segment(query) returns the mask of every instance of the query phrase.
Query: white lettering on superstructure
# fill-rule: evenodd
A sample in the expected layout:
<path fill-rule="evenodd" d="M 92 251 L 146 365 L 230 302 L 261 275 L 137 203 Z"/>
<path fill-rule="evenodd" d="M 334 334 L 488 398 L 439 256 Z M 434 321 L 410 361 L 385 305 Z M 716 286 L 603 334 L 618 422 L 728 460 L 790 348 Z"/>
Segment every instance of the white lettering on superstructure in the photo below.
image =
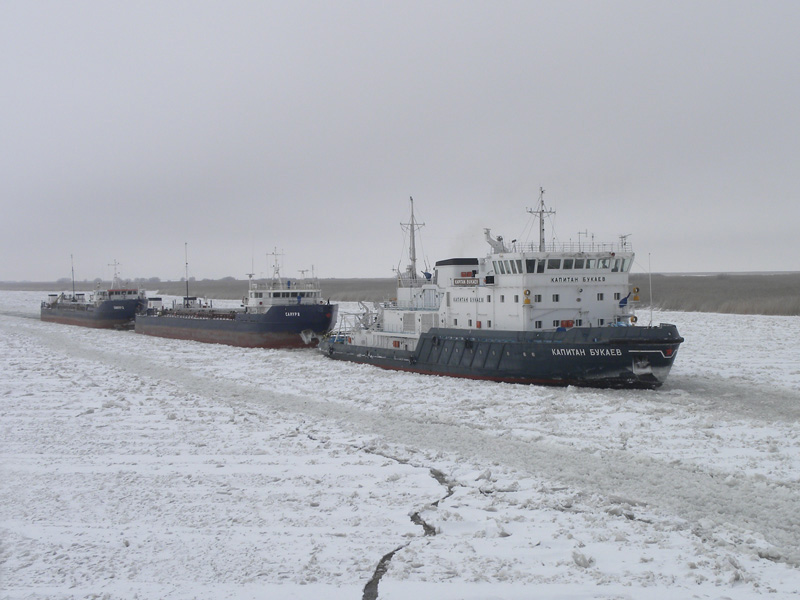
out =
<path fill-rule="evenodd" d="M 479 285 L 479 278 L 453 278 L 453 286 L 466 287 L 473 287 Z"/>

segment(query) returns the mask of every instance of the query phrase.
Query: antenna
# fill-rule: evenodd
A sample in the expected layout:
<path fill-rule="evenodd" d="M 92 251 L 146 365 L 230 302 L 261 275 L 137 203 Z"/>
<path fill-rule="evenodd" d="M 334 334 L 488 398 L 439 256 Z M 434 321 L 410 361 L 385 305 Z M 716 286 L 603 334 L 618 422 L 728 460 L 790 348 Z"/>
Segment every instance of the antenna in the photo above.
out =
<path fill-rule="evenodd" d="M 185 242 L 185 275 L 186 291 L 186 295 L 185 304 L 188 303 L 189 293 L 189 286 L 188 263 L 188 242 Z"/>
<path fill-rule="evenodd" d="M 278 258 L 279 256 L 283 256 L 283 254 L 278 254 L 276 246 L 272 253 L 268 253 L 267 256 L 273 256 L 273 276 L 272 274 L 273 281 L 280 280 L 280 276 Z"/>
<path fill-rule="evenodd" d="M 416 223 L 415 220 L 413 206 L 413 197 L 410 197 L 411 209 L 411 216 L 410 223 L 401 223 L 402 230 L 408 230 L 410 233 L 410 239 L 409 258 L 410 264 L 408 267 L 408 271 L 412 280 L 417 279 L 416 252 L 415 233 L 426 223 Z"/>
<path fill-rule="evenodd" d="M 121 283 L 119 282 L 118 273 L 117 267 L 121 265 L 114 259 L 113 263 L 109 263 L 108 266 L 112 266 L 114 268 L 113 275 L 112 284 L 112 288 L 121 288 Z"/>
<path fill-rule="evenodd" d="M 648 267 L 649 285 L 650 307 L 650 321 L 649 325 L 652 326 L 653 320 L 653 305 L 654 299 L 653 301 L 652 286 L 652 273 L 650 261 L 650 253 L 648 253 Z"/>
<path fill-rule="evenodd" d="M 544 215 L 554 215 L 555 211 L 546 209 L 543 197 L 545 191 L 541 186 L 540 191 L 539 201 L 535 210 L 531 209 L 526 209 L 530 213 L 538 216 L 540 225 L 539 242 L 539 252 L 545 252 L 545 236 Z"/>
<path fill-rule="evenodd" d="M 585 231 L 579 231 L 577 232 L 578 238 L 578 251 L 582 253 L 581 240 L 581 236 L 588 236 L 589 234 L 588 230 L 583 230 Z"/>
<path fill-rule="evenodd" d="M 622 235 L 623 234 L 619 235 L 620 243 L 620 249 L 624 251 L 627 250 L 628 245 L 628 241 L 626 240 L 633 234 L 626 234 Z"/>

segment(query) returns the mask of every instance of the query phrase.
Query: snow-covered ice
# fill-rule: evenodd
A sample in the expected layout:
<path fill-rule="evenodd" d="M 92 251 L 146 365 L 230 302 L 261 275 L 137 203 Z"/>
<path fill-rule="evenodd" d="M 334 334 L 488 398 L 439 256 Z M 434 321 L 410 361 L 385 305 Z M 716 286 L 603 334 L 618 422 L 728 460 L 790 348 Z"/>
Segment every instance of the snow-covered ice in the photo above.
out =
<path fill-rule="evenodd" d="M 654 320 L 676 323 L 685 339 L 667 384 L 658 391 L 618 391 L 509 385 L 398 373 L 328 359 L 317 352 L 242 349 L 39 322 L 40 292 L 0 292 L 0 507 L 0 588 L 3 598 L 361 598 L 375 593 L 382 599 L 492 599 L 497 598 L 622 599 L 798 597 L 800 587 L 800 318 L 657 312 Z"/>

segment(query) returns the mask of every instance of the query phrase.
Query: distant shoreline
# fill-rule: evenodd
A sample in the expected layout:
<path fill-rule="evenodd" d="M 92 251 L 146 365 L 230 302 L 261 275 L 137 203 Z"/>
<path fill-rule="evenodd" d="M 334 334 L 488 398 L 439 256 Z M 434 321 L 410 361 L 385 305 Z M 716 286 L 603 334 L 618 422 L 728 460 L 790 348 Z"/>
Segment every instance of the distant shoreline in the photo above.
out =
<path fill-rule="evenodd" d="M 639 288 L 639 307 L 650 306 L 650 279 L 655 300 L 654 308 L 679 311 L 800 316 L 800 272 L 776 272 L 772 273 L 656 274 L 651 277 L 641 273 L 631 274 L 630 284 Z M 323 296 L 333 301 L 357 301 L 376 302 L 395 298 L 395 278 L 329 278 L 320 280 Z M 245 296 L 248 285 L 247 280 L 226 279 L 189 281 L 189 290 L 192 295 L 223 299 L 235 299 Z M 51 282 L 0 282 L 0 290 L 55 292 L 72 289 L 72 281 L 59 280 Z M 158 281 L 151 279 L 130 282 L 131 285 L 162 294 L 181 296 L 185 294 L 186 281 Z M 90 291 L 96 287 L 95 282 L 75 281 L 76 291 Z M 104 281 L 99 286 L 107 288 L 111 283 Z"/>

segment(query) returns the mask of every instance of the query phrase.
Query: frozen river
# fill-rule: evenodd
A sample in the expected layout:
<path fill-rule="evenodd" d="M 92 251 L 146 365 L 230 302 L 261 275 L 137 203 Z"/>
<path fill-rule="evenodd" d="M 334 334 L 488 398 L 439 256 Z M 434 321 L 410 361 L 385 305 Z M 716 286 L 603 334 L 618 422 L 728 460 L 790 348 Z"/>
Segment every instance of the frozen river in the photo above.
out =
<path fill-rule="evenodd" d="M 0 589 L 3 598 L 363 598 L 467 598 L 621 599 L 798 597 L 800 583 L 800 318 L 680 313 L 655 313 L 655 321 L 675 322 L 685 338 L 666 386 L 657 391 L 622 391 L 522 386 L 424 376 L 329 360 L 314 350 L 282 351 L 234 348 L 39 322 L 40 293 L 0 291 L 0 469 Z"/>

